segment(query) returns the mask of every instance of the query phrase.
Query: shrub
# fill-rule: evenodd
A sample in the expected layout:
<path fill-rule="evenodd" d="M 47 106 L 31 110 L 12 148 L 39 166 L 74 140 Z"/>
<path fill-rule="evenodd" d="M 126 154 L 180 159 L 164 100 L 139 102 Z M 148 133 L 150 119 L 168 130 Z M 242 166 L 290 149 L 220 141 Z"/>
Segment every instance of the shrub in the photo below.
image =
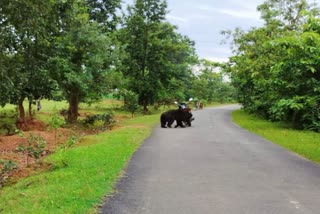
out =
<path fill-rule="evenodd" d="M 30 133 L 29 137 L 26 138 L 27 142 L 27 145 L 24 144 L 26 143 L 20 143 L 18 147 L 16 149 L 17 152 L 20 152 L 26 155 L 27 159 L 26 160 L 28 166 L 29 164 L 29 157 L 33 158 L 37 161 L 38 161 L 43 153 L 44 153 L 46 144 L 47 143 L 44 139 L 44 138 L 40 136 L 41 135 L 36 136 L 31 133 Z"/>
<path fill-rule="evenodd" d="M 130 112 L 133 118 L 134 113 L 136 113 L 139 109 L 138 99 L 138 95 L 135 93 L 131 91 L 126 91 L 126 93 L 124 95 L 124 109 Z"/>
<path fill-rule="evenodd" d="M 0 173 L 0 188 L 3 187 L 6 182 L 7 182 L 11 175 L 12 171 L 13 171 L 18 168 L 16 164 L 11 160 L 0 160 L 0 164 L 1 168 Z"/>
<path fill-rule="evenodd" d="M 110 113 L 100 114 L 90 115 L 86 116 L 86 118 L 81 122 L 86 126 L 95 129 L 101 129 L 106 128 L 104 127 L 110 128 L 114 125 L 115 121 L 113 118 L 113 113 L 109 112 Z"/>

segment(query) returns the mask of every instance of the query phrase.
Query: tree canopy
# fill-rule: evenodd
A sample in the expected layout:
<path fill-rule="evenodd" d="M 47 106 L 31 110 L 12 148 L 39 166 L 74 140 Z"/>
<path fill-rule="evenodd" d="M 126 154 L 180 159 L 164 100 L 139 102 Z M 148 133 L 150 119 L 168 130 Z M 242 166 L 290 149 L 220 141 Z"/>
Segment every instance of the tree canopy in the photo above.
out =
<path fill-rule="evenodd" d="M 269 0 L 258 7 L 265 22 L 264 26 L 257 28 L 253 28 L 247 32 L 236 29 L 233 33 L 234 52 L 235 54 L 231 59 L 230 68 L 233 84 L 237 89 L 237 94 L 238 100 L 247 111 L 256 113 L 272 120 L 285 121 L 291 123 L 293 127 L 300 128 L 305 128 L 320 131 L 320 94 L 319 45 L 320 33 L 319 28 L 320 24 L 319 13 L 319 8 L 313 4 L 309 4 L 304 0 L 282 0 L 278 1 L 274 0 Z"/>
<path fill-rule="evenodd" d="M 101 98 L 114 89 L 119 89 L 127 92 L 134 101 L 137 97 L 138 103 L 147 112 L 148 106 L 163 103 L 172 103 L 176 100 L 184 100 L 196 96 L 201 99 L 210 101 L 219 100 L 228 93 L 224 93 L 222 76 L 210 70 L 209 61 L 199 77 L 193 74 L 194 65 L 199 63 L 194 47 L 195 43 L 188 37 L 178 32 L 178 28 L 166 20 L 167 10 L 167 2 L 163 0 L 136 0 L 124 14 L 120 14 L 121 6 L 121 0 L 72 0 L 68 1 L 62 0 L 53 1 L 49 0 L 40 1 L 20 0 L 2 0 L 0 4 L 0 105 L 3 106 L 9 103 L 17 105 L 19 110 L 19 120 L 25 123 L 25 111 L 23 103 L 27 98 L 29 102 L 29 113 L 31 117 L 31 107 L 34 99 L 64 99 L 69 103 L 67 121 L 73 124 L 78 120 L 79 102 L 91 103 Z M 129 109 L 136 111 L 137 105 L 135 104 Z M 220 92 L 225 94 L 219 97 Z"/>
<path fill-rule="evenodd" d="M 122 43 L 125 47 L 124 49 L 126 54 L 124 58 L 122 70 L 124 74 L 129 80 L 129 89 L 138 94 L 139 104 L 143 106 L 146 112 L 147 106 L 160 100 L 166 94 L 173 93 L 176 89 L 172 87 L 172 80 L 184 82 L 190 72 L 189 66 L 196 57 L 192 41 L 188 38 L 176 32 L 176 27 L 172 25 L 165 20 L 165 16 L 167 12 L 167 5 L 166 1 L 150 0 L 137 0 L 134 5 L 128 8 L 128 13 L 124 19 L 124 27 L 121 32 Z"/>

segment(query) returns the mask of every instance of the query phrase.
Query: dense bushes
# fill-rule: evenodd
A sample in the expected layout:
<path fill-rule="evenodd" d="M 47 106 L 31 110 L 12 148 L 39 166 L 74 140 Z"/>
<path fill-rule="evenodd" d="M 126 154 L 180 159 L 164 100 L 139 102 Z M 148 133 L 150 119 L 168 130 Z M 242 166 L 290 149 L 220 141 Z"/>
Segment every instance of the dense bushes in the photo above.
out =
<path fill-rule="evenodd" d="M 82 121 L 83 124 L 88 127 L 94 129 L 101 129 L 110 128 L 114 125 L 115 121 L 113 117 L 113 113 L 110 112 L 110 113 L 101 114 L 89 115 L 83 120 Z"/>
<path fill-rule="evenodd" d="M 247 111 L 261 115 L 273 121 L 284 121 L 290 123 L 293 127 L 301 129 L 310 129 L 316 131 L 320 131 L 320 42 L 320 29 L 319 8 L 306 6 L 302 1 L 297 1 L 293 4 L 286 0 L 280 0 L 282 5 L 287 4 L 287 7 L 277 7 L 278 3 L 272 0 L 273 4 L 265 3 L 260 9 L 266 22 L 263 27 L 252 29 L 248 32 L 236 31 L 233 36 L 236 47 L 235 52 L 238 54 L 230 59 L 232 63 L 230 67 L 233 85 L 237 88 L 237 96 L 238 100 Z M 266 16 L 271 13 L 278 14 L 287 14 L 286 18 L 282 16 L 278 17 Z M 290 18 L 293 13 L 297 13 L 297 20 L 285 20 Z M 285 11 L 286 8 L 291 10 Z"/>

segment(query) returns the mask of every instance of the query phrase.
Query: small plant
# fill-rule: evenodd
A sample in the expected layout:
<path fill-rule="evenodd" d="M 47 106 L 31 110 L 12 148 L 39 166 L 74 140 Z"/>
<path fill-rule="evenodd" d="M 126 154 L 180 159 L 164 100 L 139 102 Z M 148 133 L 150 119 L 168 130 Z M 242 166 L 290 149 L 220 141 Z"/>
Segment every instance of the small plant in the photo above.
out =
<path fill-rule="evenodd" d="M 105 127 L 109 127 L 109 128 L 113 126 L 115 122 L 113 118 L 113 114 L 111 112 L 109 113 L 102 114 L 90 115 L 86 116 L 86 118 L 81 122 L 86 126 L 92 128 L 98 128 L 100 129 Z"/>
<path fill-rule="evenodd" d="M 2 125 L 0 125 L 0 129 L 5 129 L 6 131 L 6 135 L 12 135 L 14 134 L 16 129 L 16 125 L 14 124 L 5 123 Z"/>
<path fill-rule="evenodd" d="M 66 143 L 66 145 L 68 148 L 75 144 L 78 140 L 79 140 L 77 136 L 73 135 L 69 137 Z"/>
<path fill-rule="evenodd" d="M 135 113 L 139 110 L 138 98 L 138 95 L 135 93 L 131 91 L 126 91 L 126 93 L 124 93 L 124 106 L 125 110 L 129 111 L 131 114 L 133 118 L 134 114 Z"/>
<path fill-rule="evenodd" d="M 45 147 L 47 143 L 44 139 L 44 138 L 39 135 L 40 136 L 36 136 L 31 133 L 30 133 L 29 137 L 26 138 L 27 142 L 27 145 L 24 145 L 24 143 L 20 143 L 18 147 L 16 149 L 17 152 L 20 152 L 26 155 L 26 162 L 28 166 L 29 164 L 29 157 L 33 158 L 38 162 L 41 156 L 44 152 L 45 151 Z"/>
<path fill-rule="evenodd" d="M 105 122 L 102 120 L 97 120 L 95 121 L 94 121 L 93 125 L 91 127 L 92 129 L 103 130 L 105 127 Z"/>
<path fill-rule="evenodd" d="M 55 112 L 57 113 L 53 114 L 53 115 L 50 122 L 49 121 L 49 126 L 54 129 L 55 135 L 55 144 L 57 140 L 57 138 L 58 128 L 62 126 L 64 123 L 65 125 L 65 120 L 61 118 L 60 119 L 59 113 Z"/>
<path fill-rule="evenodd" d="M 11 160 L 0 160 L 0 164 L 1 168 L 0 173 L 0 187 L 1 189 L 8 180 L 10 176 L 11 172 L 18 168 L 16 164 Z"/>

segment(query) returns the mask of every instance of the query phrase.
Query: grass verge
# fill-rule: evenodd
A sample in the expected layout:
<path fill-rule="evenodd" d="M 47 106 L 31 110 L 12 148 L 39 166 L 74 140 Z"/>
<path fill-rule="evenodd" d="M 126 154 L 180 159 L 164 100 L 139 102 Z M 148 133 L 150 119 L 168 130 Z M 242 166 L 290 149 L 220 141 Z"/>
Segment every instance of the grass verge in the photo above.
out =
<path fill-rule="evenodd" d="M 61 213 L 95 213 L 95 207 L 100 203 L 103 196 L 112 193 L 114 185 L 132 155 L 141 144 L 145 138 L 149 136 L 155 124 L 159 123 L 159 114 L 147 116 L 141 116 L 122 122 L 118 128 L 110 132 L 107 132 L 92 136 L 88 136 L 84 138 L 79 146 L 70 149 L 60 150 L 48 157 L 45 161 L 53 164 L 52 170 L 22 180 L 16 184 L 5 188 L 0 193 L 0 213 Z"/>
<path fill-rule="evenodd" d="M 317 133 L 309 131 L 296 130 L 288 128 L 285 124 L 267 121 L 252 115 L 247 114 L 242 110 L 237 110 L 232 113 L 232 117 L 234 122 L 240 125 L 241 127 L 259 135 L 265 138 L 274 143 L 279 145 L 304 157 L 315 162 L 320 163 L 320 133 Z"/>

